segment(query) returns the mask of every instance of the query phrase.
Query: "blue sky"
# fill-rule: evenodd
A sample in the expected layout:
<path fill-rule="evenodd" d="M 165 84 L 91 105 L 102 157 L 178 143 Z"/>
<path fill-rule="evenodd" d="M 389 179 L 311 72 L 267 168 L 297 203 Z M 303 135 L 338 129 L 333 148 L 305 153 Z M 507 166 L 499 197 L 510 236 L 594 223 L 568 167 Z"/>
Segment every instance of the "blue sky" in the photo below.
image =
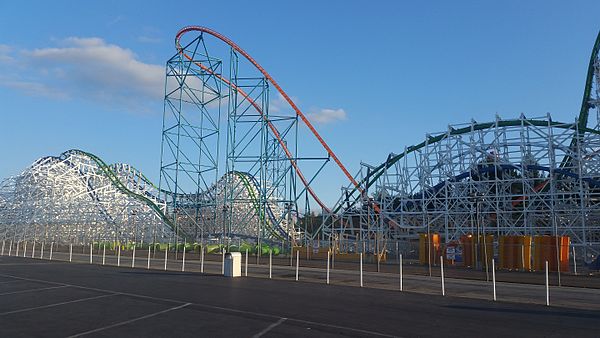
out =
<path fill-rule="evenodd" d="M 578 113 L 591 48 L 600 27 L 596 14 L 600 12 L 599 1 L 413 1 L 299 1 L 179 2 L 119 1 L 7 1 L 0 3 L 0 145 L 0 178 L 16 174 L 39 157 L 77 148 L 95 153 L 108 162 L 129 162 L 157 182 L 159 177 L 163 82 L 162 70 L 167 59 L 174 53 L 174 34 L 185 25 L 208 26 L 230 37 L 259 61 L 307 113 L 318 114 L 326 109 L 344 112 L 331 121 L 316 121 L 317 129 L 351 171 L 356 172 L 361 161 L 375 165 L 383 161 L 389 152 L 399 152 L 409 145 L 421 142 L 426 133 L 445 130 L 448 124 L 493 120 L 496 114 L 507 119 L 523 114 L 538 117 L 550 112 L 555 120 L 572 121 Z M 348 184 L 338 172 L 328 171 L 331 178 L 321 191 L 329 205 L 339 196 L 339 186 Z"/>

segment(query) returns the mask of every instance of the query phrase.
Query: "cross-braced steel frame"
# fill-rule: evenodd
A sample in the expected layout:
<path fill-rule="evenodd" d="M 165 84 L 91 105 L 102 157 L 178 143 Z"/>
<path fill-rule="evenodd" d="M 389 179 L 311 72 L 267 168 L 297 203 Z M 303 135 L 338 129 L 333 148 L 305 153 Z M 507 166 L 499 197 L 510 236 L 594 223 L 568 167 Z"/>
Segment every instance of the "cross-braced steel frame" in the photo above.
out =
<path fill-rule="evenodd" d="M 300 156 L 298 146 L 300 114 L 277 107 L 277 112 L 271 112 L 269 91 L 274 82 L 247 54 L 229 41 L 224 40 L 215 33 L 198 30 L 191 40 L 184 45 L 180 37 L 187 32 L 185 28 L 178 35 L 176 41 L 178 52 L 167 64 L 167 94 L 165 100 L 165 116 L 160 186 L 167 202 L 167 212 L 182 231 L 198 240 L 215 239 L 227 244 L 235 237 L 253 238 L 259 244 L 262 240 L 272 241 L 295 242 L 303 232 L 297 225 L 298 213 L 310 211 L 310 199 L 323 206 L 312 189 L 313 182 L 329 160 L 329 156 Z M 219 143 L 219 134 L 226 130 L 224 145 Z M 221 109 L 226 109 L 226 121 L 221 120 Z M 219 167 L 225 167 L 224 174 L 218 179 Z M 219 153 L 225 153 L 224 159 L 219 159 Z M 194 116 L 199 117 L 194 124 Z"/>
<path fill-rule="evenodd" d="M 172 240 L 175 236 L 172 225 L 166 222 L 163 212 L 164 204 L 158 197 L 158 190 L 145 176 L 131 166 L 124 164 L 107 165 L 95 155 L 77 150 L 70 150 L 57 157 L 45 157 L 38 160 L 19 175 L 4 180 L 0 185 L 0 238 L 14 242 L 29 241 L 81 244 L 104 241 L 122 243 L 143 243 L 164 242 Z"/>

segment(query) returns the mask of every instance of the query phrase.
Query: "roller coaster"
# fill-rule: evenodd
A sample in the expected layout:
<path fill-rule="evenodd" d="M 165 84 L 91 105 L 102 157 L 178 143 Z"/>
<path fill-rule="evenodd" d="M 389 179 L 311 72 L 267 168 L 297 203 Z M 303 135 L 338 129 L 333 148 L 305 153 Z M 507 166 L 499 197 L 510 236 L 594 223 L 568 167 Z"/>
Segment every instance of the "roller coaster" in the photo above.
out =
<path fill-rule="evenodd" d="M 157 186 L 128 164 L 108 165 L 97 156 L 80 150 L 70 150 L 58 156 L 41 158 L 20 174 L 0 183 L 0 236 L 6 239 L 83 243 L 95 241 L 146 242 L 203 242 L 214 240 L 227 243 L 235 239 L 287 243 L 291 245 L 319 241 L 350 247 L 362 242 L 364 251 L 377 252 L 390 248 L 394 243 L 414 241 L 423 232 L 439 232 L 447 243 L 467 234 L 488 233 L 500 235 L 531 234 L 569 235 L 576 247 L 588 254 L 600 252 L 600 133 L 598 113 L 600 105 L 600 33 L 596 40 L 590 60 L 580 114 L 574 122 L 558 122 L 547 116 L 531 118 L 524 116 L 506 120 L 497 116 L 493 122 L 453 125 L 443 132 L 426 135 L 425 140 L 398 153 L 391 153 L 383 163 L 373 166 L 363 163 L 356 176 L 351 174 L 290 97 L 264 68 L 244 50 L 224 35 L 205 27 L 191 26 L 178 31 L 175 40 L 176 54 L 167 61 L 162 137 L 160 179 Z M 326 176 L 323 171 L 330 161 L 349 180 L 334 208 L 328 207 L 319 196 L 316 189 Z M 308 216 L 315 211 L 323 216 L 315 227 L 307 227 Z M 272 87 L 284 106 L 273 106 L 270 94 Z"/>

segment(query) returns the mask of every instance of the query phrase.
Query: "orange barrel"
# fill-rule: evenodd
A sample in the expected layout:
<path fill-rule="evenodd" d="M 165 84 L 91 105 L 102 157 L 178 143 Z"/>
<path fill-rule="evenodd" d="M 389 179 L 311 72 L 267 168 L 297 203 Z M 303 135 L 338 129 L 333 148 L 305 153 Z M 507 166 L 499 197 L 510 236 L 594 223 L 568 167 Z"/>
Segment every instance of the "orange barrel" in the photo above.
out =
<path fill-rule="evenodd" d="M 470 233 L 469 235 L 465 235 L 461 236 L 461 241 L 463 249 L 462 251 L 463 253 L 463 266 L 466 267 L 472 267 L 474 264 L 474 252 L 473 237 Z"/>
<path fill-rule="evenodd" d="M 543 267 L 542 256 L 542 236 L 535 236 L 533 240 L 534 242 L 534 253 L 533 257 L 534 263 L 533 269 L 536 271 L 540 271 L 544 269 Z"/>
<path fill-rule="evenodd" d="M 542 248 L 543 246 L 542 255 L 542 271 L 545 267 L 545 261 L 548 261 L 550 271 L 555 271 L 557 266 L 556 245 L 556 238 L 553 236 L 543 236 L 542 241 Z"/>
<path fill-rule="evenodd" d="M 504 236 L 504 246 L 505 244 L 504 253 L 504 263 L 503 268 L 508 269 L 513 269 L 514 263 L 514 236 Z"/>
<path fill-rule="evenodd" d="M 486 260 L 487 256 L 487 264 L 489 268 L 491 266 L 494 255 L 494 249 L 493 251 L 494 243 L 494 235 L 480 235 L 480 251 L 479 260 L 485 268 Z"/>
<path fill-rule="evenodd" d="M 427 234 L 419 234 L 419 260 L 421 264 L 428 264 L 429 259 L 429 255 L 430 255 L 434 264 L 439 262 L 439 259 L 441 254 L 440 239 L 440 235 L 436 233 L 430 235 L 428 242 Z M 429 248 L 429 253 L 427 252 Z"/>
<path fill-rule="evenodd" d="M 503 269 L 505 268 L 506 261 L 505 256 L 506 253 L 505 248 L 505 240 L 506 236 L 500 236 L 499 239 L 499 246 L 498 244 L 499 252 L 499 261 L 498 268 Z"/>
<path fill-rule="evenodd" d="M 519 265 L 519 269 L 526 270 L 531 270 L 531 246 L 532 236 L 519 236 Z"/>
<path fill-rule="evenodd" d="M 570 240 L 569 236 L 561 236 L 559 245 L 560 249 L 560 270 L 566 272 L 570 271 L 569 259 L 570 251 L 569 249 L 570 245 Z"/>

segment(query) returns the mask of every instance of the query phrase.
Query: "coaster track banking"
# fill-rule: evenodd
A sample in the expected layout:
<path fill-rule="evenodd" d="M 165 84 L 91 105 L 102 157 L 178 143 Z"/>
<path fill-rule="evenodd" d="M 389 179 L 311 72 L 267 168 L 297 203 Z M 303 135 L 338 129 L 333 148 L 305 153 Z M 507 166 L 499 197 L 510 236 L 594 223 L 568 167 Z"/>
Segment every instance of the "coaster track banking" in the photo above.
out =
<path fill-rule="evenodd" d="M 390 154 L 386 161 L 377 166 L 364 166 L 358 183 L 365 191 L 349 186 L 332 211 L 335 217 L 326 217 L 321 229 L 335 239 L 361 239 L 370 242 L 370 251 L 384 250 L 385 243 L 380 246 L 375 242 L 392 242 L 415 237 L 420 231 L 440 232 L 446 241 L 457 240 L 459 236 L 477 231 L 472 224 L 487 224 L 489 230 L 498 235 L 513 234 L 568 234 L 576 246 L 600 252 L 600 206 L 599 185 L 600 173 L 598 116 L 595 124 L 588 128 L 591 109 L 598 109 L 600 102 L 600 32 L 594 44 L 588 68 L 581 109 L 574 123 L 557 122 L 549 118 L 528 119 L 523 114 L 519 119 L 505 120 L 498 118 L 494 122 L 482 123 L 473 122 L 456 126 L 449 126 L 447 131 L 427 136 L 423 142 L 406 148 L 401 154 Z M 379 213 L 371 209 L 373 203 L 382 207 Z M 365 190 L 373 197 L 367 200 Z M 342 224 L 337 218 L 346 219 Z"/>

